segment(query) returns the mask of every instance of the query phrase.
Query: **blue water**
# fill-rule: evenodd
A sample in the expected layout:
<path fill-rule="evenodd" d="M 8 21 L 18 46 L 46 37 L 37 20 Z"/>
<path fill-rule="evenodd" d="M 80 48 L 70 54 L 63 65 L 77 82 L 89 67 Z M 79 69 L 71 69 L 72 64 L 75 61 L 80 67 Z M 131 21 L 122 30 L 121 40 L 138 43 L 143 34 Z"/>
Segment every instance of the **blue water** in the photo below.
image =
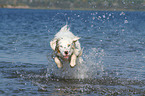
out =
<path fill-rule="evenodd" d="M 89 96 L 104 95 L 117 95 L 121 96 L 128 95 L 132 96 L 133 95 L 138 96 L 145 95 L 145 12 L 139 12 L 131 11 L 133 12 L 121 11 L 79 11 L 57 10 L 53 10 L 9 9 L 0 9 L 0 82 L 0 94 L 3 96 L 21 95 L 28 96 L 37 96 L 44 95 L 42 96 L 55 95 L 85 95 Z M 74 68 L 67 67 L 63 69 L 58 69 L 52 58 L 51 59 L 52 50 L 49 45 L 50 40 L 54 38 L 53 37 L 60 29 L 60 28 L 66 24 L 66 21 L 70 27 L 70 30 L 77 36 L 81 37 L 80 41 L 81 45 L 84 49 L 83 56 L 83 63 L 79 65 Z"/>

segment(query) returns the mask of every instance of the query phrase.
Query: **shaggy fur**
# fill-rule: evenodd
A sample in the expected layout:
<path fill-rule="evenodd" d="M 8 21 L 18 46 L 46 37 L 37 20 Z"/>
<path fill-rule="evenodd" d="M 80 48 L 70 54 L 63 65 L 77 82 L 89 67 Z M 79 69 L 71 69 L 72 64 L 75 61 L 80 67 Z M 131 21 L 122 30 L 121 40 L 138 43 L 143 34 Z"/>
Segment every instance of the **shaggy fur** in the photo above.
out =
<path fill-rule="evenodd" d="M 69 27 L 67 26 L 69 25 L 64 25 L 66 26 L 63 26 L 60 30 L 55 36 L 53 40 L 51 40 L 50 45 L 51 47 L 54 51 L 54 60 L 57 65 L 58 68 L 62 68 L 63 67 L 63 63 L 61 62 L 69 62 L 71 67 L 74 67 L 76 64 L 77 58 L 78 60 L 81 55 L 82 55 L 82 51 L 79 41 L 80 38 L 76 36 L 71 32 L 70 31 Z"/>

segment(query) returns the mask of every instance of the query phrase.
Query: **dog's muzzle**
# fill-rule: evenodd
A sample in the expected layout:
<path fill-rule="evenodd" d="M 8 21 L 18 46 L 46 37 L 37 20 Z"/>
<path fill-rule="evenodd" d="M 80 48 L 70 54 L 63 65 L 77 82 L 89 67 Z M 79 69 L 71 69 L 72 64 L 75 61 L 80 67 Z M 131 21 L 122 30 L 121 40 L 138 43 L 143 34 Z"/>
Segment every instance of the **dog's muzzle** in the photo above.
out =
<path fill-rule="evenodd" d="M 67 59 L 69 58 L 68 51 L 65 51 L 64 54 L 65 54 L 64 58 Z"/>

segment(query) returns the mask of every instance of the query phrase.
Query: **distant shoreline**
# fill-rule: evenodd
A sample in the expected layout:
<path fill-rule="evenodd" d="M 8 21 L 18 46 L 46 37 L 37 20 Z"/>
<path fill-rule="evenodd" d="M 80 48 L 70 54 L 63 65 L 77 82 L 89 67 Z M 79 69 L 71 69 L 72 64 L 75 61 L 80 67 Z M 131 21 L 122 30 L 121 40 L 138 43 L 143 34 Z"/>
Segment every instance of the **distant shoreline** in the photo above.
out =
<path fill-rule="evenodd" d="M 40 9 L 53 10 L 82 10 L 86 11 L 84 10 L 89 11 L 145 11 L 145 9 L 135 9 L 121 8 L 103 8 L 105 9 L 99 8 L 93 8 L 95 9 L 91 8 L 57 8 L 49 7 L 51 8 L 39 7 L 30 7 L 26 5 L 23 6 L 23 5 L 14 6 L 10 5 L 2 5 L 4 6 L 0 5 L 0 8 L 4 8 L 15 9 L 13 8 L 18 9 Z"/>

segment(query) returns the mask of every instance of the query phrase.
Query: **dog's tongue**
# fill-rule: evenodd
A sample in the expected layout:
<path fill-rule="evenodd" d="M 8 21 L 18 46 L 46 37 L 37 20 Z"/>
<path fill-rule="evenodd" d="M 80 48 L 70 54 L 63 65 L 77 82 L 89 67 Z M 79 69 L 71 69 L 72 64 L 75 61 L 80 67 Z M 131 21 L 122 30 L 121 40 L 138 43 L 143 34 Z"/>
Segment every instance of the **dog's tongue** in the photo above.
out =
<path fill-rule="evenodd" d="M 63 57 L 67 59 L 70 57 L 67 55 L 65 56 Z"/>

